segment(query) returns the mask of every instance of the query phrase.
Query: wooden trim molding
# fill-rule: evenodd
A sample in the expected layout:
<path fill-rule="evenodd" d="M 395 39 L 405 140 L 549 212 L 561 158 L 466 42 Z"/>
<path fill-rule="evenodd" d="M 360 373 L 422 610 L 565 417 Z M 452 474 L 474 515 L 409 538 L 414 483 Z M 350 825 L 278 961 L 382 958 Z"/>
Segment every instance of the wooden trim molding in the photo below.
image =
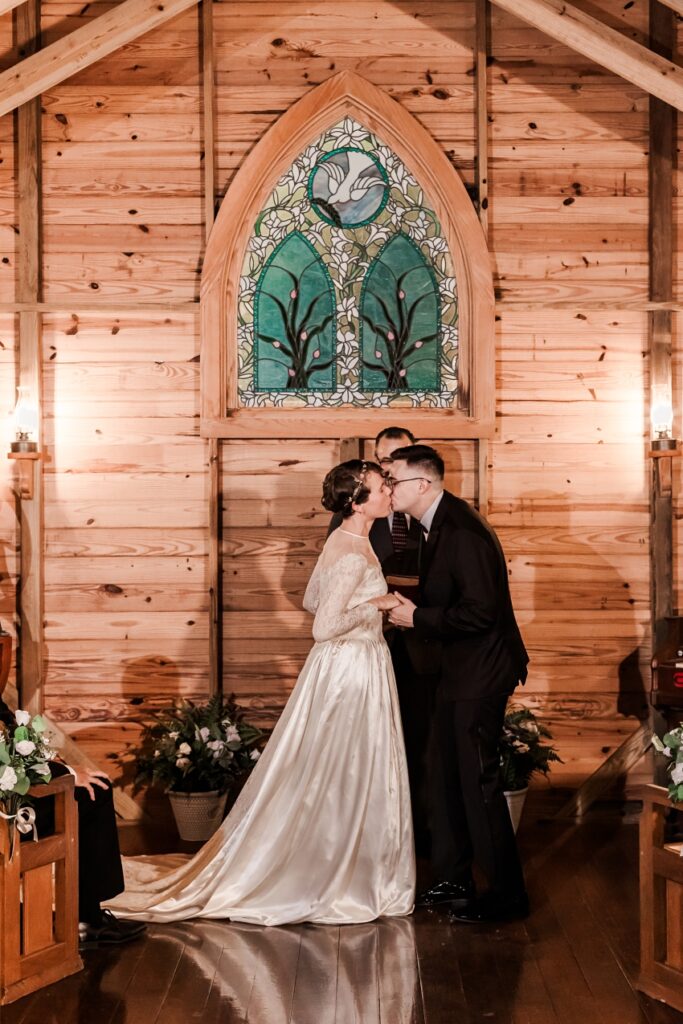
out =
<path fill-rule="evenodd" d="M 20 641 L 17 652 L 17 674 L 22 706 L 34 714 L 43 710 L 45 669 L 44 660 L 44 518 L 43 462 L 38 458 L 31 467 L 32 483 L 30 493 L 21 489 L 21 473 L 17 487 L 20 530 L 21 574 L 17 595 L 20 632 Z M 17 298 L 24 302 L 38 302 L 42 296 L 42 248 L 41 115 L 39 99 L 33 99 L 19 107 L 16 114 L 18 219 L 17 254 Z M 18 384 L 24 387 L 37 413 L 38 430 L 35 438 L 40 449 L 42 442 L 42 315 L 38 310 L 21 312 L 18 316 Z M 40 56 L 41 0 L 29 0 L 16 9 L 14 17 L 17 48 Z"/>
<path fill-rule="evenodd" d="M 391 97 L 355 73 L 344 71 L 312 90 L 275 123 L 246 158 L 223 200 L 208 242 L 201 284 L 201 431 L 205 437 L 312 437 L 367 436 L 396 419 L 397 410 L 355 407 L 295 409 L 239 407 L 237 392 L 237 309 L 239 280 L 247 245 L 257 217 L 276 182 L 306 146 L 348 115 L 358 121 L 391 147 L 423 187 L 441 223 L 454 260 L 459 299 L 460 393 L 466 408 L 400 410 L 403 420 L 408 412 L 412 430 L 423 436 L 432 436 L 437 422 L 439 437 L 489 437 L 494 431 L 494 298 L 489 255 L 481 225 L 467 191 L 441 148 L 410 113 Z"/>

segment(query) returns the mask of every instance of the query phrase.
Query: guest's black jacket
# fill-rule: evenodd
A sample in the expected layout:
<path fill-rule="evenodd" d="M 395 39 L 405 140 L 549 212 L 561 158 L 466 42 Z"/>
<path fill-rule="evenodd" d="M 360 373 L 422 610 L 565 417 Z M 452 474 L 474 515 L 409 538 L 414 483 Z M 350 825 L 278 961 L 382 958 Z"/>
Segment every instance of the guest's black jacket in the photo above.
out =
<path fill-rule="evenodd" d="M 394 574 L 401 575 L 417 575 L 418 569 L 418 556 L 421 534 L 421 529 L 418 522 L 412 517 L 405 549 L 401 552 L 395 553 L 388 518 L 379 518 L 374 521 L 369 534 L 370 543 L 379 561 L 385 576 Z M 336 529 L 343 524 L 344 519 L 341 513 L 335 513 L 331 519 L 328 531 L 328 536 Z"/>
<path fill-rule="evenodd" d="M 14 714 L 4 701 L 0 695 L 0 722 L 9 728 L 13 728 L 15 722 L 15 718 Z"/>
<path fill-rule="evenodd" d="M 497 536 L 488 524 L 468 503 L 446 491 L 437 508 L 429 533 L 420 553 L 420 599 L 414 617 L 414 633 L 422 652 L 420 666 L 423 672 L 438 671 L 442 688 L 448 698 L 456 700 L 473 699 L 512 692 L 516 685 L 526 680 L 528 657 L 515 618 L 510 596 L 505 558 Z"/>

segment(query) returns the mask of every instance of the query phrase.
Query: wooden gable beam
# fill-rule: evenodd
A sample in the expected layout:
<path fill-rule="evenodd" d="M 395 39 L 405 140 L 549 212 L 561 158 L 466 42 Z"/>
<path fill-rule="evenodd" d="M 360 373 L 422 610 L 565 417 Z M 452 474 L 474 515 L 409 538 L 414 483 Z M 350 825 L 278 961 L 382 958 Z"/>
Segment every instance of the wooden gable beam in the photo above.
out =
<path fill-rule="evenodd" d="M 47 47 L 20 62 L 0 75 L 0 116 L 27 102 L 111 53 L 125 44 L 152 30 L 196 4 L 197 0 L 125 0 L 116 7 Z"/>
<path fill-rule="evenodd" d="M 494 4 L 638 87 L 678 109 L 683 111 L 683 69 L 563 0 L 493 0 Z M 666 0 L 669 6 L 683 7 L 683 0 Z"/>
<path fill-rule="evenodd" d="M 10 12 L 24 2 L 24 0 L 0 0 L 0 15 Z"/>
<path fill-rule="evenodd" d="M 683 0 L 659 0 L 662 4 L 683 17 Z"/>

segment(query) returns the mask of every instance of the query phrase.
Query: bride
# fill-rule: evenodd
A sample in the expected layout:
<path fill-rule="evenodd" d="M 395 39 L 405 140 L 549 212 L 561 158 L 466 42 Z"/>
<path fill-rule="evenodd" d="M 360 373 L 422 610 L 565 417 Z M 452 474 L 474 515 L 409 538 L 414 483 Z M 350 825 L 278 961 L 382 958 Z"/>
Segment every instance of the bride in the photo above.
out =
<path fill-rule="evenodd" d="M 382 629 L 382 613 L 399 603 L 390 595 L 368 536 L 373 520 L 390 512 L 390 491 L 377 464 L 352 460 L 335 467 L 324 479 L 322 504 L 328 511 L 343 513 L 343 524 L 328 537 L 305 592 L 304 607 L 314 614 L 313 647 L 264 752 L 221 828 L 193 859 L 184 864 L 174 856 L 129 858 L 125 863 L 126 891 L 108 905 L 120 916 L 162 923 L 200 917 L 273 925 L 308 921 L 324 924 L 358 923 L 412 912 L 415 872 L 409 788 L 394 676 Z"/>

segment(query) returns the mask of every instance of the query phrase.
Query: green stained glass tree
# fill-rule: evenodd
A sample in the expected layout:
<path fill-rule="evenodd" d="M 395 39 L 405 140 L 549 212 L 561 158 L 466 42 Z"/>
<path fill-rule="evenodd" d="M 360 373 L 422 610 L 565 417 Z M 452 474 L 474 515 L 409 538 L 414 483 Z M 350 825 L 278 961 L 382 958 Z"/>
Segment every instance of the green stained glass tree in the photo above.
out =
<path fill-rule="evenodd" d="M 440 386 L 440 349 L 439 340 L 440 302 L 438 286 L 431 267 L 416 244 L 403 233 L 399 233 L 386 243 L 372 263 L 365 279 L 361 299 L 361 387 L 367 391 L 438 390 Z"/>
<path fill-rule="evenodd" d="M 303 235 L 297 231 L 288 235 L 270 257 L 258 281 L 255 298 L 254 331 L 256 346 L 255 381 L 256 391 L 310 390 L 331 391 L 336 387 L 336 337 L 335 304 L 333 287 L 323 261 Z"/>

